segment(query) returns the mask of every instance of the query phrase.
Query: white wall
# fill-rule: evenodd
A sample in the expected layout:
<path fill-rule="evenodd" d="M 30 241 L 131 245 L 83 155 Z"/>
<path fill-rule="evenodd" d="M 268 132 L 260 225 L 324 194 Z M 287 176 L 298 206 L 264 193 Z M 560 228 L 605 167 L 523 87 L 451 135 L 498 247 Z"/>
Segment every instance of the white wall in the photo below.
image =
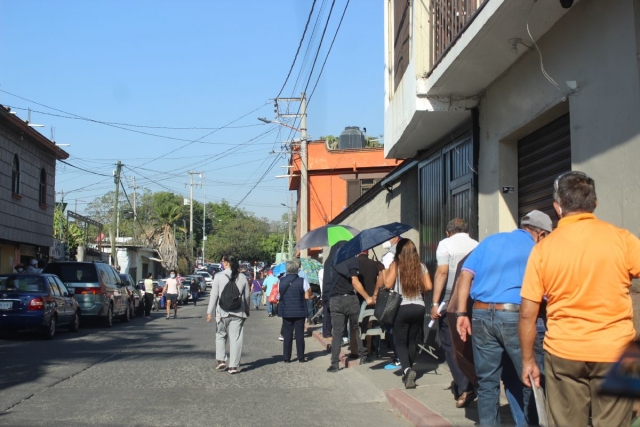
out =
<path fill-rule="evenodd" d="M 583 170 L 595 179 L 599 203 L 596 216 L 640 234 L 640 169 L 636 163 L 640 156 L 640 84 L 638 60 L 638 0 L 581 0 L 538 41 L 546 70 L 559 84 L 562 94 L 543 77 L 537 51 L 526 55 L 488 88 L 480 105 L 479 224 L 480 237 L 516 227 L 517 193 L 503 196 L 500 191 L 502 185 L 517 185 L 517 140 L 566 112 L 570 111 L 573 170 Z M 569 90 L 565 83 L 570 80 L 578 81 L 578 93 L 569 97 L 563 103 L 562 98 Z"/>

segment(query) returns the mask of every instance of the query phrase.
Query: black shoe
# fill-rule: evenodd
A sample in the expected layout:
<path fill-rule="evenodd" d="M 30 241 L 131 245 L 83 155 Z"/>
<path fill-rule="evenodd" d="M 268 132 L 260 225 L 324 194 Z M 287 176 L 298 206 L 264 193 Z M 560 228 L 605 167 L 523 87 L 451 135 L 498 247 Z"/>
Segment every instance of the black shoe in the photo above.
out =
<path fill-rule="evenodd" d="M 283 360 L 284 363 L 289 363 L 292 361 L 288 360 Z"/>
<path fill-rule="evenodd" d="M 415 377 L 416 379 L 416 372 L 411 369 L 409 369 L 407 373 L 403 376 L 403 381 L 406 389 L 412 389 L 416 388 Z"/>
<path fill-rule="evenodd" d="M 327 369 L 328 374 L 329 373 L 335 373 L 339 371 L 340 370 L 338 366 L 332 365 Z"/>
<path fill-rule="evenodd" d="M 368 355 L 361 358 L 360 359 L 360 365 L 368 364 L 373 362 L 373 358 L 370 356 Z"/>
<path fill-rule="evenodd" d="M 304 363 L 308 362 L 308 358 L 307 357 L 303 357 L 303 358 L 298 360 L 299 363 Z"/>

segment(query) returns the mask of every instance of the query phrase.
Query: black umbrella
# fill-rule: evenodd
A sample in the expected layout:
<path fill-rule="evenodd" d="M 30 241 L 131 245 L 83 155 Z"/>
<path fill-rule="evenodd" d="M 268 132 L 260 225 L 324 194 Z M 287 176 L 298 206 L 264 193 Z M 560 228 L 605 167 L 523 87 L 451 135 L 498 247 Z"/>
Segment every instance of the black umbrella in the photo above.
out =
<path fill-rule="evenodd" d="M 355 256 L 364 251 L 373 248 L 394 237 L 398 236 L 412 228 L 411 226 L 397 222 L 392 223 L 371 228 L 362 231 L 356 236 L 342 247 L 337 253 L 333 263 L 337 264 Z"/>

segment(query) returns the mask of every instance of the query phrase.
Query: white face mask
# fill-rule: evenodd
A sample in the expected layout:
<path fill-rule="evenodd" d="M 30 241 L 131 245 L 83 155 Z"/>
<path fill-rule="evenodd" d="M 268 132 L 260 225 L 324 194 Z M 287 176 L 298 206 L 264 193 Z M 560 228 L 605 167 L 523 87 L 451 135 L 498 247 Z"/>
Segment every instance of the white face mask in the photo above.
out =
<path fill-rule="evenodd" d="M 175 278 L 177 276 L 175 274 L 171 274 L 170 276 L 171 278 Z"/>
<path fill-rule="evenodd" d="M 384 249 L 388 249 L 392 247 L 391 241 L 385 241 L 382 245 L 382 246 Z"/>

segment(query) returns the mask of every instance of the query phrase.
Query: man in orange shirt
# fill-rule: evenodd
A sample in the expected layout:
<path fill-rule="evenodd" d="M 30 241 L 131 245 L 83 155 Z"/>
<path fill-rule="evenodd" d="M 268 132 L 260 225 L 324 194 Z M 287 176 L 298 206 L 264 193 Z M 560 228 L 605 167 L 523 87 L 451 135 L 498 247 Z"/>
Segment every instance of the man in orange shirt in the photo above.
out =
<path fill-rule="evenodd" d="M 540 371 L 535 361 L 533 348 L 536 331 L 536 318 L 543 298 L 547 299 L 547 333 L 544 341 L 545 355 L 545 380 L 547 412 L 551 426 L 588 426 L 590 406 L 593 427 L 630 425 L 632 410 L 632 400 L 627 398 L 599 395 L 598 390 L 606 373 L 635 336 L 632 305 L 629 293 L 631 278 L 640 276 L 640 240 L 629 232 L 597 219 L 593 213 L 597 205 L 594 181 L 584 173 L 575 171 L 560 175 L 554 182 L 554 208 L 560 219 L 557 229 L 534 247 L 528 262 L 521 291 L 522 301 L 520 313 L 519 332 L 523 364 L 522 381 L 530 387 L 530 374 L 538 387 L 540 382 Z"/>

